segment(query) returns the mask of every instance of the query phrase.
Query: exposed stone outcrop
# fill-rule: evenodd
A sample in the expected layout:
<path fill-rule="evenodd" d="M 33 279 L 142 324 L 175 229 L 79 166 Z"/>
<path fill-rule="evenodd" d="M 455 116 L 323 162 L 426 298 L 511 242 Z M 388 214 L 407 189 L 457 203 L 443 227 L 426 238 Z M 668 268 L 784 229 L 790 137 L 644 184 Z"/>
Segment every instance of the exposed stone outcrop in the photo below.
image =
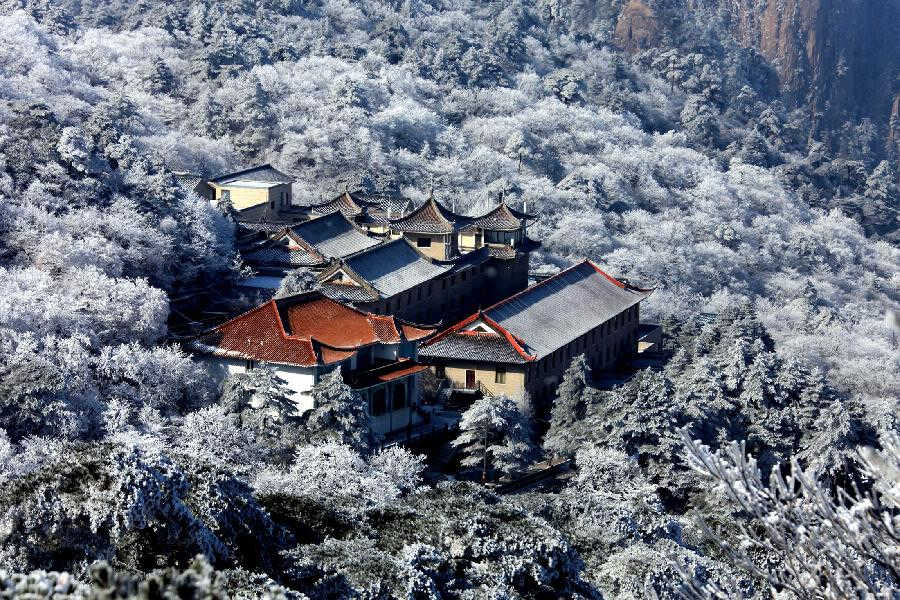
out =
<path fill-rule="evenodd" d="M 690 38 L 690 28 L 714 14 L 725 17 L 723 21 L 739 44 L 755 48 L 772 63 L 778 73 L 783 102 L 790 108 L 803 108 L 809 112 L 816 137 L 827 137 L 828 132 L 838 131 L 844 122 L 871 118 L 887 135 L 893 103 L 895 115 L 900 113 L 895 101 L 900 94 L 900 0 L 629 0 L 623 4 L 616 21 L 615 44 L 630 52 L 663 44 L 664 40 Z M 900 136 L 900 120 L 895 119 L 893 140 Z"/>
<path fill-rule="evenodd" d="M 782 0 L 762 2 L 755 0 L 729 0 L 732 9 L 734 33 L 740 44 L 755 47 L 774 64 L 779 74 L 783 96 L 788 105 L 809 108 L 816 129 L 835 129 L 845 121 L 869 117 L 882 126 L 887 125 L 894 95 L 900 91 L 900 47 L 896 29 L 900 19 L 900 0 Z"/>
<path fill-rule="evenodd" d="M 618 17 L 615 32 L 615 39 L 616 45 L 630 52 L 652 47 L 658 44 L 660 27 L 655 13 L 651 7 L 641 0 L 630 0 L 623 8 Z"/>

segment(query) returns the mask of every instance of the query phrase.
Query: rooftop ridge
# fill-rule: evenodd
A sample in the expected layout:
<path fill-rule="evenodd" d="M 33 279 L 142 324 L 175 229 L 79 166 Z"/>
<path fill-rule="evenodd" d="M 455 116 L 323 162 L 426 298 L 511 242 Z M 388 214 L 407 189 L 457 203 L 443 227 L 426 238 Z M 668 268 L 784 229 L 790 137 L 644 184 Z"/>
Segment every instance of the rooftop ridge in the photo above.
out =
<path fill-rule="evenodd" d="M 527 353 L 518 340 L 514 335 L 492 319 L 479 310 L 456 324 L 434 336 L 422 344 L 423 348 L 432 345 L 452 334 L 466 334 L 470 332 L 462 332 L 461 329 L 481 318 L 496 331 L 495 335 L 506 339 L 511 346 L 521 357 L 527 361 L 535 361 L 536 357 Z"/>
<path fill-rule="evenodd" d="M 591 267 L 597 272 L 609 280 L 610 282 L 623 289 L 632 289 L 642 292 L 648 292 L 653 291 L 653 288 L 645 289 L 627 285 L 604 271 L 590 259 L 582 259 L 582 260 L 558 272 L 553 275 L 526 288 L 483 309 L 483 311 L 488 311 L 499 307 L 532 291 L 553 281 L 567 273 L 576 269 L 586 264 Z"/>
<path fill-rule="evenodd" d="M 268 168 L 280 174 L 285 176 L 287 181 L 292 182 L 295 180 L 290 176 L 276 168 L 269 162 L 263 164 L 249 167 L 232 172 L 223 174 L 209 180 L 211 182 L 215 183 L 219 182 L 223 179 L 242 175 L 256 170 Z"/>

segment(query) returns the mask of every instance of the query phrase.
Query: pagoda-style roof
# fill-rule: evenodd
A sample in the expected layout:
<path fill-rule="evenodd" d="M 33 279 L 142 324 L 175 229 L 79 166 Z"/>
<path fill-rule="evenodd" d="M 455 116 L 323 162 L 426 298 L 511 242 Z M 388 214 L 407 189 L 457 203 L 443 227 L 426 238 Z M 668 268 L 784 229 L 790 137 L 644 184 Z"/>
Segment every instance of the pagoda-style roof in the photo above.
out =
<path fill-rule="evenodd" d="M 375 246 L 382 241 L 378 238 L 372 237 L 355 225 L 341 211 L 335 211 L 329 214 L 294 225 L 290 230 L 294 237 L 303 240 L 327 258 L 343 258 Z"/>
<path fill-rule="evenodd" d="M 330 200 L 315 204 L 309 205 L 305 208 L 320 214 L 328 214 L 336 212 L 340 212 L 349 219 L 352 219 L 362 212 L 366 206 L 375 205 L 360 197 L 358 192 L 352 193 L 345 191 L 338 196 Z"/>
<path fill-rule="evenodd" d="M 536 219 L 532 215 L 516 210 L 508 206 L 505 202 L 501 201 L 499 205 L 482 216 L 476 217 L 466 227 L 467 230 L 476 228 L 500 231 L 514 231 L 523 227 L 527 221 Z"/>
<path fill-rule="evenodd" d="M 233 184 L 251 184 L 255 183 L 264 184 L 282 184 L 293 183 L 294 179 L 290 176 L 276 169 L 270 164 L 267 163 L 262 165 L 252 167 L 218 176 L 209 182 L 220 185 Z"/>
<path fill-rule="evenodd" d="M 216 356 L 300 366 L 322 366 L 342 361 L 354 355 L 359 349 L 376 344 L 393 344 L 424 339 L 434 333 L 434 329 L 414 324 L 392 316 L 377 315 L 358 310 L 329 298 L 316 290 L 285 298 L 271 300 L 195 338 L 191 343 L 194 350 Z"/>
<path fill-rule="evenodd" d="M 408 216 L 390 220 L 391 228 L 397 231 L 415 233 L 449 234 L 459 230 L 467 225 L 473 220 L 469 217 L 459 215 L 448 209 L 431 197 L 421 206 L 413 211 Z"/>
<path fill-rule="evenodd" d="M 610 276 L 592 262 L 585 260 L 494 305 L 475 314 L 435 336 L 423 345 L 418 354 L 424 357 L 508 363 L 532 362 L 547 356 L 646 298 L 653 291 L 631 286 Z"/>

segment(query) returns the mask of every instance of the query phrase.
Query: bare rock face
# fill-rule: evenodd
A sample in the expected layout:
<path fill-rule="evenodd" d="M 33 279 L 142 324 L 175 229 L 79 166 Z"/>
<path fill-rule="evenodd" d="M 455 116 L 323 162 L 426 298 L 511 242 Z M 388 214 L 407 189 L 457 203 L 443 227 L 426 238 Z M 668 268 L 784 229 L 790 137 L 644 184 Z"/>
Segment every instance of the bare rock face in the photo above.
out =
<path fill-rule="evenodd" d="M 892 147 L 894 152 L 900 155 L 900 92 L 894 95 L 889 124 L 889 143 Z"/>
<path fill-rule="evenodd" d="M 771 62 L 777 71 L 783 100 L 788 107 L 808 110 L 814 124 L 814 136 L 838 130 L 844 122 L 869 118 L 888 136 L 891 131 L 889 121 L 895 99 L 900 93 L 900 0 L 627 0 L 619 11 L 615 31 L 615 44 L 624 50 L 633 52 L 663 44 L 672 30 L 681 27 L 690 27 L 691 17 L 702 19 L 713 13 L 725 16 L 723 22 L 737 43 L 756 49 Z M 900 122 L 894 128 L 894 140 L 900 136 Z"/>
<path fill-rule="evenodd" d="M 740 44 L 755 47 L 775 65 L 780 77 L 783 96 L 791 105 L 809 107 L 816 128 L 835 128 L 845 121 L 868 117 L 886 126 L 894 95 L 900 91 L 900 39 L 896 30 L 900 24 L 900 0 L 731 0 L 734 32 Z"/>
<path fill-rule="evenodd" d="M 615 41 L 617 46 L 630 52 L 656 46 L 659 41 L 660 25 L 654 10 L 641 0 L 630 0 L 622 9 L 617 20 L 615 31 Z"/>

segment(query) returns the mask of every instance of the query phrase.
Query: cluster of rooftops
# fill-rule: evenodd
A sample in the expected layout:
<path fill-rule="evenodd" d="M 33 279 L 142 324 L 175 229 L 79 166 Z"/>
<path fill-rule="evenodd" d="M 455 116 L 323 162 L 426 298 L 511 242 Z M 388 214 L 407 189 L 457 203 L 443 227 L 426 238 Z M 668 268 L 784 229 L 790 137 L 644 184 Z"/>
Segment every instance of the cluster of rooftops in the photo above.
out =
<path fill-rule="evenodd" d="M 192 348 L 209 356 L 314 368 L 356 361 L 363 349 L 378 345 L 416 348 L 415 352 L 396 353 L 394 362 L 368 369 L 366 377 L 355 376 L 355 383 L 374 384 L 419 373 L 429 361 L 464 360 L 499 365 L 526 365 L 546 358 L 621 316 L 626 319 L 651 290 L 634 287 L 609 275 L 587 259 L 542 281 L 528 286 L 528 254 L 540 245 L 527 236 L 527 226 L 535 217 L 502 201 L 477 217 L 458 214 L 431 197 L 419 206 L 406 199 L 376 197 L 359 192 L 345 192 L 326 202 L 302 205 L 291 199 L 291 178 L 268 164 L 204 181 L 182 175 L 181 184 L 216 203 L 231 202 L 238 225 L 238 242 L 244 261 L 257 272 L 244 285 L 272 292 L 292 269 L 307 268 L 317 274 L 317 290 L 267 301 L 195 338 Z"/>

